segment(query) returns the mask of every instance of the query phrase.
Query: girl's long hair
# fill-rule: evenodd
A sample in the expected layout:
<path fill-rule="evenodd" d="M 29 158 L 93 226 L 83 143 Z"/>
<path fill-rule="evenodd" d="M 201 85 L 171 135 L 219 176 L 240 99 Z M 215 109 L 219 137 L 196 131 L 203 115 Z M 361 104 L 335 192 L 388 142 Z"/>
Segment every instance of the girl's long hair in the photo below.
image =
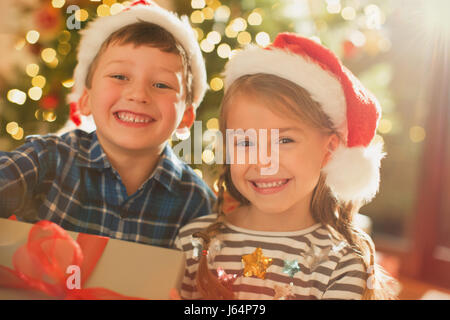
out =
<path fill-rule="evenodd" d="M 397 284 L 382 268 L 375 263 L 375 247 L 370 237 L 353 224 L 354 216 L 359 209 L 359 205 L 354 203 L 342 203 L 336 200 L 325 183 L 325 175 L 321 173 L 311 199 L 310 210 L 315 221 L 328 227 L 331 233 L 347 242 L 363 261 L 368 275 L 362 299 L 395 299 L 397 292 Z M 249 95 L 273 109 L 272 111 L 284 114 L 288 113 L 329 134 L 338 134 L 332 123 L 322 110 L 319 104 L 312 99 L 307 91 L 299 86 L 287 80 L 273 75 L 263 74 L 245 75 L 238 79 L 228 88 L 222 101 L 219 123 L 224 138 L 226 130 L 227 106 L 231 105 L 236 97 L 241 94 Z M 203 239 L 204 249 L 208 250 L 210 240 L 224 227 L 225 215 L 223 208 L 225 190 L 244 207 L 251 203 L 237 190 L 232 181 L 229 164 L 224 164 L 223 169 L 218 181 L 218 200 L 216 206 L 217 220 L 206 228 L 193 235 Z M 235 299 L 233 292 L 220 283 L 217 277 L 209 270 L 206 256 L 202 255 L 199 262 L 196 280 L 197 288 L 204 299 Z"/>

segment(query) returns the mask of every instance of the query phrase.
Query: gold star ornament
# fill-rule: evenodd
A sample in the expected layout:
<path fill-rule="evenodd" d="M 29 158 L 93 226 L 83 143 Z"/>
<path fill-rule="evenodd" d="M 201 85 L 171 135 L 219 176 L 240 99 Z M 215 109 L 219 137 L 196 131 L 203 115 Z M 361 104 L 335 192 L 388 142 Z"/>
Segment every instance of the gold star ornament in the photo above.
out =
<path fill-rule="evenodd" d="M 244 276 L 248 277 L 255 276 L 261 279 L 265 278 L 266 271 L 268 267 L 272 264 L 272 258 L 268 258 L 263 255 L 261 248 L 256 248 L 252 254 L 244 255 L 242 257 L 242 261 L 244 264 Z"/>

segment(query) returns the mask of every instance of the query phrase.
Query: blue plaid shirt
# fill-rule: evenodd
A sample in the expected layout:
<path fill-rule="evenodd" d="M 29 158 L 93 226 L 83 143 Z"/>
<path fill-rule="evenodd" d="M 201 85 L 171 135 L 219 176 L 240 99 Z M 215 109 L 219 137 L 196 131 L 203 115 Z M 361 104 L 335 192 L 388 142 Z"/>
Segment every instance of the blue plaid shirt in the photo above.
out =
<path fill-rule="evenodd" d="M 68 230 L 105 236 L 112 238 L 166 247 L 172 247 L 179 228 L 192 219 L 210 213 L 215 197 L 204 181 L 186 164 L 179 160 L 168 145 L 164 149 L 155 170 L 145 183 L 133 195 L 128 196 L 120 177 L 111 165 L 101 147 L 95 132 L 89 134 L 78 129 L 60 136 L 52 135 L 27 137 L 26 143 L 12 152 L 0 152 L 0 217 L 8 217 L 14 213 L 20 220 L 33 222 L 45 219 L 53 222 Z"/>

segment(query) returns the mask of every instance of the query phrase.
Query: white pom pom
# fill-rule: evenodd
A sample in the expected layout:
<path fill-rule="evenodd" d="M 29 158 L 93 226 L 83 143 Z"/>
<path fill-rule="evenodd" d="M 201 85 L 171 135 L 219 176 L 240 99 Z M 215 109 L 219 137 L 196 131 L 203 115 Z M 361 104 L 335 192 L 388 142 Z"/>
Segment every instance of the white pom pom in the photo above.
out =
<path fill-rule="evenodd" d="M 322 169 L 326 176 L 326 184 L 331 190 L 334 196 L 340 201 L 346 202 L 351 201 L 357 201 L 368 202 L 375 196 L 379 188 L 380 172 L 380 163 L 385 154 L 382 150 L 384 144 L 378 143 L 364 147 L 356 147 L 348 148 L 340 145 L 333 153 L 332 157 L 327 165 Z"/>

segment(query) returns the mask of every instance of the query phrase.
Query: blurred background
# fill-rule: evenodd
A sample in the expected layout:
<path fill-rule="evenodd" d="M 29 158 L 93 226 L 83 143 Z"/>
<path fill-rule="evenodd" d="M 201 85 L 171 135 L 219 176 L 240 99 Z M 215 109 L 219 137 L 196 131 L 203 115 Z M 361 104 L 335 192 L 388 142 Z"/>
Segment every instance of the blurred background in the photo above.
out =
<path fill-rule="evenodd" d="M 406 299 L 445 298 L 450 289 L 450 86 L 449 78 L 450 38 L 450 0 L 242 0 L 161 0 L 156 2 L 164 7 L 188 16 L 196 31 L 206 62 L 210 89 L 198 111 L 197 120 L 201 120 L 204 131 L 218 129 L 218 109 L 223 93 L 222 69 L 227 60 L 238 50 L 249 43 L 265 46 L 271 42 L 279 31 L 291 31 L 312 38 L 333 50 L 344 62 L 380 100 L 383 111 L 376 138 L 384 141 L 387 156 L 382 163 L 380 192 L 373 202 L 361 208 L 379 253 L 379 261 L 392 275 L 401 280 L 402 290 L 400 297 Z M 1 0 L 0 6 L 0 150 L 11 150 L 22 144 L 26 135 L 56 132 L 66 125 L 70 108 L 64 99 L 73 86 L 72 73 L 76 63 L 76 48 L 79 38 L 78 30 L 95 17 L 118 14 L 130 2 L 110 0 Z M 218 168 L 214 163 L 213 141 L 203 139 L 202 164 L 192 165 L 211 187 L 217 189 Z M 174 137 L 173 146 L 179 141 L 188 137 Z"/>

